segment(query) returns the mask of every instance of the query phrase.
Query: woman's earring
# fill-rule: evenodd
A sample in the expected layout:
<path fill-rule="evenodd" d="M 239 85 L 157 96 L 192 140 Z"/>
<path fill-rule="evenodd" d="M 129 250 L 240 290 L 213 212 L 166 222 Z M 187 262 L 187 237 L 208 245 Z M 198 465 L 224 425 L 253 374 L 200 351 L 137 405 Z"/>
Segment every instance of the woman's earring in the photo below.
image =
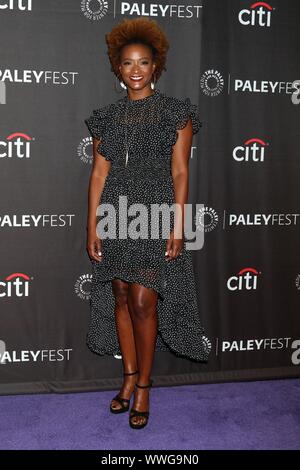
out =
<path fill-rule="evenodd" d="M 119 90 L 118 87 L 118 82 L 122 88 L 126 90 L 127 88 L 127 87 L 122 80 L 119 80 L 116 76 L 115 78 L 114 84 L 115 90 L 118 94 L 119 93 L 123 92 L 123 90 Z"/>
<path fill-rule="evenodd" d="M 153 77 L 153 82 L 152 80 L 150 85 L 152 90 L 154 90 L 155 86 L 155 74 Z"/>

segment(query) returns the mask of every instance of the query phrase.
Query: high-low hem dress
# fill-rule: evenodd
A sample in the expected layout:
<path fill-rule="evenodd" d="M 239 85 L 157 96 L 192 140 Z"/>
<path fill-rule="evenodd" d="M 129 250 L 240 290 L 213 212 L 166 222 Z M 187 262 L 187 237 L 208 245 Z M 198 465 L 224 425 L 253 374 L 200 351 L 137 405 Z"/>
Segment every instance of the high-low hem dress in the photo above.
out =
<path fill-rule="evenodd" d="M 91 116 L 84 120 L 92 136 L 100 140 L 97 152 L 112 163 L 98 204 L 110 203 L 116 210 L 117 217 L 112 219 L 115 223 L 117 236 L 113 238 L 102 238 L 102 261 L 92 260 L 92 283 L 90 301 L 90 318 L 87 336 L 87 346 L 94 352 L 100 355 L 121 355 L 115 323 L 115 302 L 111 280 L 116 278 L 132 283 L 137 283 L 156 290 L 158 294 L 157 312 L 158 316 L 158 325 L 156 351 L 170 351 L 179 357 L 185 357 L 198 361 L 207 361 L 211 348 L 211 344 L 201 323 L 197 302 L 195 281 L 191 253 L 186 248 L 186 238 L 180 256 L 174 259 L 166 260 L 165 255 L 167 239 L 162 237 L 161 219 L 157 222 L 158 238 L 118 238 L 120 223 L 118 216 L 121 196 L 126 197 L 126 210 L 125 221 L 128 227 L 136 217 L 127 212 L 132 204 L 143 204 L 150 214 L 152 204 L 166 204 L 170 207 L 175 201 L 171 167 L 172 147 L 176 143 L 178 135 L 177 130 L 184 128 L 191 117 L 193 134 L 198 132 L 202 124 L 199 118 L 196 105 L 191 104 L 190 99 L 181 100 L 177 98 L 167 96 L 156 88 L 153 94 L 139 100 L 131 100 L 126 96 L 113 103 L 94 110 Z M 126 123 L 129 143 L 128 161 L 126 165 L 125 132 Z M 154 222 L 149 215 L 148 220 L 149 235 Z M 174 229 L 174 218 L 171 211 L 170 230 Z M 124 224 L 125 209 L 123 205 L 122 219 Z"/>

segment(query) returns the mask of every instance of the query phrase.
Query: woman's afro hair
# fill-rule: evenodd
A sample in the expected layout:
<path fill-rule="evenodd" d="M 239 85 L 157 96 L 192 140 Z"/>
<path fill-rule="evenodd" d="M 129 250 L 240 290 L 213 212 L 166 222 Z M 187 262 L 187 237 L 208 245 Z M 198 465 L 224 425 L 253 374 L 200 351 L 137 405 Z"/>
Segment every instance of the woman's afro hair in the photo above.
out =
<path fill-rule="evenodd" d="M 121 48 L 129 44 L 138 43 L 148 46 L 152 51 L 153 55 L 153 59 L 156 65 L 155 74 L 156 81 L 160 78 L 162 71 L 167 69 L 165 68 L 167 52 L 169 48 L 169 43 L 164 33 L 160 28 L 155 20 L 151 20 L 146 17 L 141 17 L 134 19 L 124 19 L 113 28 L 110 33 L 105 35 L 106 42 L 108 46 L 108 51 L 107 51 L 111 65 L 111 69 L 120 81 L 122 78 L 119 71 L 120 59 Z"/>

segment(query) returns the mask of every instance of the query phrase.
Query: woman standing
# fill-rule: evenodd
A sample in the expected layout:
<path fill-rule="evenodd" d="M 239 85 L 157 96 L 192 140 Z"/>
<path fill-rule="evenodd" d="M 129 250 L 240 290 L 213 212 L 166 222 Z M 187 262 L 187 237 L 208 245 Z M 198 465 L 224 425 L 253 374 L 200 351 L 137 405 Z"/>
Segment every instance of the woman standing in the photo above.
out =
<path fill-rule="evenodd" d="M 200 361 L 206 361 L 211 348 L 199 319 L 191 254 L 186 248 L 183 229 L 184 209 L 188 196 L 189 160 L 193 136 L 201 126 L 196 106 L 191 104 L 189 98 L 182 100 L 164 95 L 155 85 L 165 67 L 166 56 L 169 45 L 164 34 L 155 21 L 142 17 L 132 20 L 124 20 L 113 28 L 106 38 L 111 69 L 127 92 L 126 96 L 109 105 L 94 110 L 92 115 L 85 121 L 93 138 L 93 163 L 90 180 L 87 232 L 87 249 L 92 262 L 93 278 L 91 293 L 91 314 L 87 343 L 90 349 L 99 354 L 122 354 L 124 376 L 122 388 L 110 405 L 111 413 L 121 413 L 129 410 L 130 398 L 134 391 L 134 401 L 129 418 L 130 426 L 136 429 L 146 426 L 149 416 L 149 390 L 152 385 L 151 372 L 155 350 L 170 350 L 179 356 L 184 356 Z M 133 219 L 126 213 L 132 204 L 142 204 L 150 215 L 153 204 L 167 204 L 170 208 L 175 202 L 181 210 L 171 214 L 169 235 L 162 237 L 162 223 L 154 224 L 148 216 L 147 237 L 121 237 L 118 232 L 125 220 L 128 226 Z M 101 201 L 101 206 L 108 203 L 120 214 L 116 218 L 111 216 L 109 220 L 114 222 L 116 230 L 113 237 L 106 238 L 97 234 L 97 208 Z M 159 230 L 159 237 L 151 238 L 151 231 L 155 228 Z M 126 210 L 119 209 L 122 197 L 126 199 Z"/>

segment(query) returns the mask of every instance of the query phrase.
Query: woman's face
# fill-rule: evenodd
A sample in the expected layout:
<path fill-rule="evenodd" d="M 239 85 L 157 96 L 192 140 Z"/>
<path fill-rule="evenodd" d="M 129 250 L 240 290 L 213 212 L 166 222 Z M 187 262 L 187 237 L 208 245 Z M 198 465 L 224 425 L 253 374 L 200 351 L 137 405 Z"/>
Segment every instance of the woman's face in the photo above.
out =
<path fill-rule="evenodd" d="M 119 68 L 123 81 L 127 86 L 133 90 L 141 90 L 149 84 L 150 85 L 153 73 L 155 69 L 155 64 L 153 61 L 151 49 L 147 46 L 142 44 L 130 44 L 122 48 Z"/>

